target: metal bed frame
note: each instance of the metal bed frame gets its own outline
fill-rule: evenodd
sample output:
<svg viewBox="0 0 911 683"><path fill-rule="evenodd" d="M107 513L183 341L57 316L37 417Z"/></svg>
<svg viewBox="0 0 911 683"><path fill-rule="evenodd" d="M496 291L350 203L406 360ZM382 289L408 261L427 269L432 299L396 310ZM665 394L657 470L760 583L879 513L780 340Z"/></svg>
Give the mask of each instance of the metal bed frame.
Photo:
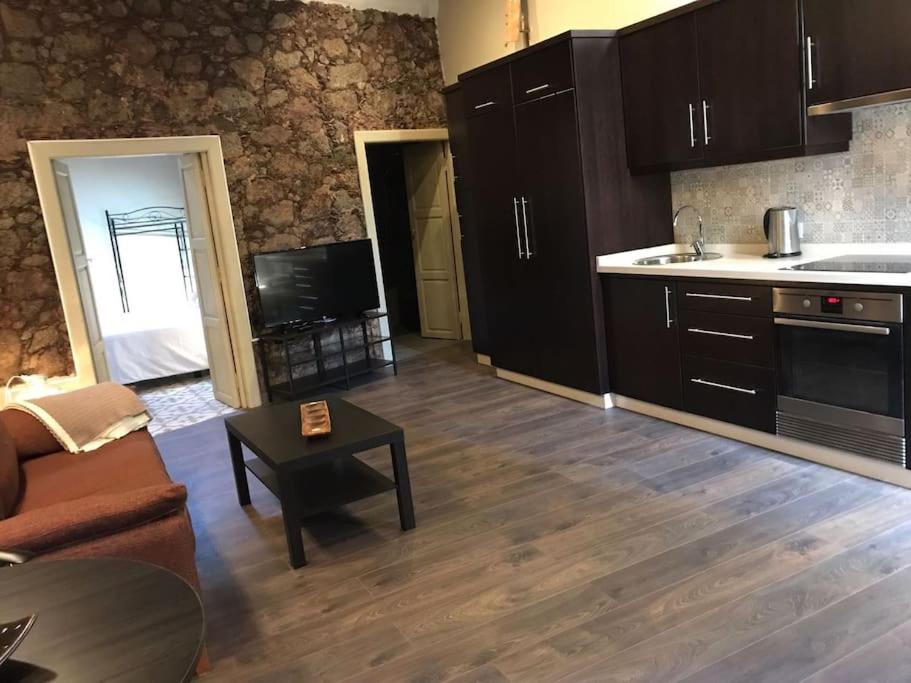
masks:
<svg viewBox="0 0 911 683"><path fill-rule="evenodd" d="M114 259L122 307L125 313L130 311L120 250L119 239L128 236L142 235L175 236L185 292L188 300L194 291L194 285L188 248L188 244L185 209L180 207L152 206L128 212L118 213L105 212Z"/></svg>

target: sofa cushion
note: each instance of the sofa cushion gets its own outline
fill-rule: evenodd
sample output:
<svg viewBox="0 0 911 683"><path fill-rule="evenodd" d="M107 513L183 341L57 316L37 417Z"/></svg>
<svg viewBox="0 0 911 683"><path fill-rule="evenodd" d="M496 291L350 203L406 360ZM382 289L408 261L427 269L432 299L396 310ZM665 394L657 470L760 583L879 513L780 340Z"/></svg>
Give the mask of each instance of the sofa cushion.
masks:
<svg viewBox="0 0 911 683"><path fill-rule="evenodd" d="M12 436L0 421L0 520L12 513L19 495L20 487L20 481L19 462L15 444Z"/></svg>
<svg viewBox="0 0 911 683"><path fill-rule="evenodd" d="M182 511L186 500L186 489L182 485L165 484L146 487L124 492L88 496L78 501L59 503L37 510L20 514L0 522L0 547L13 548L40 554L122 532Z"/></svg>
<svg viewBox="0 0 911 683"><path fill-rule="evenodd" d="M10 433L14 441L20 460L61 451L62 447L49 430L38 420L33 416L23 411L12 409L0 410L0 421Z"/></svg>
<svg viewBox="0 0 911 683"><path fill-rule="evenodd" d="M23 484L21 497L15 513L19 514L58 503L77 500L91 495L120 493L155 485L171 483L154 442L146 429L125 436L90 453L72 454L61 451L22 462Z"/></svg>

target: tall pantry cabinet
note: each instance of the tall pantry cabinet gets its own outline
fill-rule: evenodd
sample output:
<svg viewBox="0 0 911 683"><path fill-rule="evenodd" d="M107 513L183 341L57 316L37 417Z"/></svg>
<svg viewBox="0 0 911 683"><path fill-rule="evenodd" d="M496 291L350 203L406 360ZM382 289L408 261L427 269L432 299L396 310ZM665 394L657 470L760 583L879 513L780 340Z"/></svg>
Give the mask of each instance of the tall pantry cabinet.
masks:
<svg viewBox="0 0 911 683"><path fill-rule="evenodd" d="M490 354L494 367L599 396L609 391L603 302L596 267L597 255L673 242L669 180L666 174L632 176L627 168L618 44L613 31L571 31L460 76L467 126L473 207L488 326Z"/></svg>

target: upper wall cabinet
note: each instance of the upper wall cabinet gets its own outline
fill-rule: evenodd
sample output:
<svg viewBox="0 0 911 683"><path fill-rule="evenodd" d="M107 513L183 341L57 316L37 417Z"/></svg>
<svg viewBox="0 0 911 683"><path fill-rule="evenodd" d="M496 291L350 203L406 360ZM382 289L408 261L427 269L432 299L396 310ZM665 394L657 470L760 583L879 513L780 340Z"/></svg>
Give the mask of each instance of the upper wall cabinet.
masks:
<svg viewBox="0 0 911 683"><path fill-rule="evenodd" d="M720 162L730 159L759 158L777 151L800 147L802 143L801 62L799 27L796 0L728 0L709 6L695 14L699 38L699 79L702 97L700 108L708 133L705 138L705 158Z"/></svg>
<svg viewBox="0 0 911 683"><path fill-rule="evenodd" d="M636 173L756 161L846 150L851 136L851 118L809 119L806 114L800 7L798 0L721 0L665 19L657 18L626 30L620 41L629 166Z"/></svg>
<svg viewBox="0 0 911 683"><path fill-rule="evenodd" d="M904 0L803 0L805 16L805 46L808 51L808 101L811 115L842 111L862 106L911 98L911 44L908 39L911 22L911 2Z"/></svg>
<svg viewBox="0 0 911 683"><path fill-rule="evenodd" d="M704 135L701 119L695 15L691 13L621 38L622 85L626 127L628 161L631 168L640 169L677 166L702 160Z"/></svg>

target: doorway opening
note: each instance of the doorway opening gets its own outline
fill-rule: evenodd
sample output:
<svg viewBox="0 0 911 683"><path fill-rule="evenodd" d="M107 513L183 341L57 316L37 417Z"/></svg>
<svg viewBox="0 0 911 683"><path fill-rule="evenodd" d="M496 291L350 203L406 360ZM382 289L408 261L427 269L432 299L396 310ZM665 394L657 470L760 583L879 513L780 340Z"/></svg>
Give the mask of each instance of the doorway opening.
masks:
<svg viewBox="0 0 911 683"><path fill-rule="evenodd" d="M198 279L197 259L191 238L200 230L190 222L201 218L187 208L200 201L191 195L200 191L186 173L199 163L192 155L147 155L126 157L83 157L54 161L56 183L64 211L69 246L77 274L79 293L87 320L91 320L92 356L97 378L131 386L142 397L155 418L149 430L161 433L233 411L231 390L211 382L209 347Z"/></svg>
<svg viewBox="0 0 911 683"><path fill-rule="evenodd" d="M447 140L374 142L364 145L380 271L391 335L395 340L399 357L405 357L434 350L471 337L468 315L459 223L452 185L451 162Z"/></svg>
<svg viewBox="0 0 911 683"><path fill-rule="evenodd" d="M198 247L196 237L205 230L197 224L209 220L201 212L203 188L193 180L199 165L198 155L144 155L115 157L82 157L53 161L57 189L64 213L69 248L77 274L78 293L90 328L92 359L97 379L131 386L143 398L155 418L149 430L161 433L234 411L237 400L229 382L213 382L211 368L214 360L216 379L225 374L216 334L206 333L206 303L200 295L212 289L213 283L199 280L211 271L200 261L206 258L206 246Z"/></svg>
<svg viewBox="0 0 911 683"><path fill-rule="evenodd" d="M28 142L28 146L74 361L75 373L68 377L52 378L61 389L80 388L111 377L89 261L74 190L71 168L85 158L110 162L146 159L173 159L180 189L175 198L164 201L138 200L139 209L159 208L144 218L153 223L153 234L130 235L130 221L143 213L132 209L98 214L93 218L106 227L114 281L112 305L132 309L145 297L153 299L167 289L182 297L184 310L195 299L201 324L211 385L212 402L235 408L252 408L261 404L252 335L220 141L214 136ZM143 257L160 251L170 259L170 265L160 263L150 270L161 284L169 271L177 276L151 294L136 278L146 267L134 258L137 246L128 242L142 238L159 242L144 242ZM122 188L116 175L113 179L91 183L94 192ZM141 197L138 190L123 193L132 198ZM120 247L120 266L113 253ZM174 310L168 321L179 319ZM118 245L111 239L116 229ZM126 225L126 235L118 230Z"/></svg>

